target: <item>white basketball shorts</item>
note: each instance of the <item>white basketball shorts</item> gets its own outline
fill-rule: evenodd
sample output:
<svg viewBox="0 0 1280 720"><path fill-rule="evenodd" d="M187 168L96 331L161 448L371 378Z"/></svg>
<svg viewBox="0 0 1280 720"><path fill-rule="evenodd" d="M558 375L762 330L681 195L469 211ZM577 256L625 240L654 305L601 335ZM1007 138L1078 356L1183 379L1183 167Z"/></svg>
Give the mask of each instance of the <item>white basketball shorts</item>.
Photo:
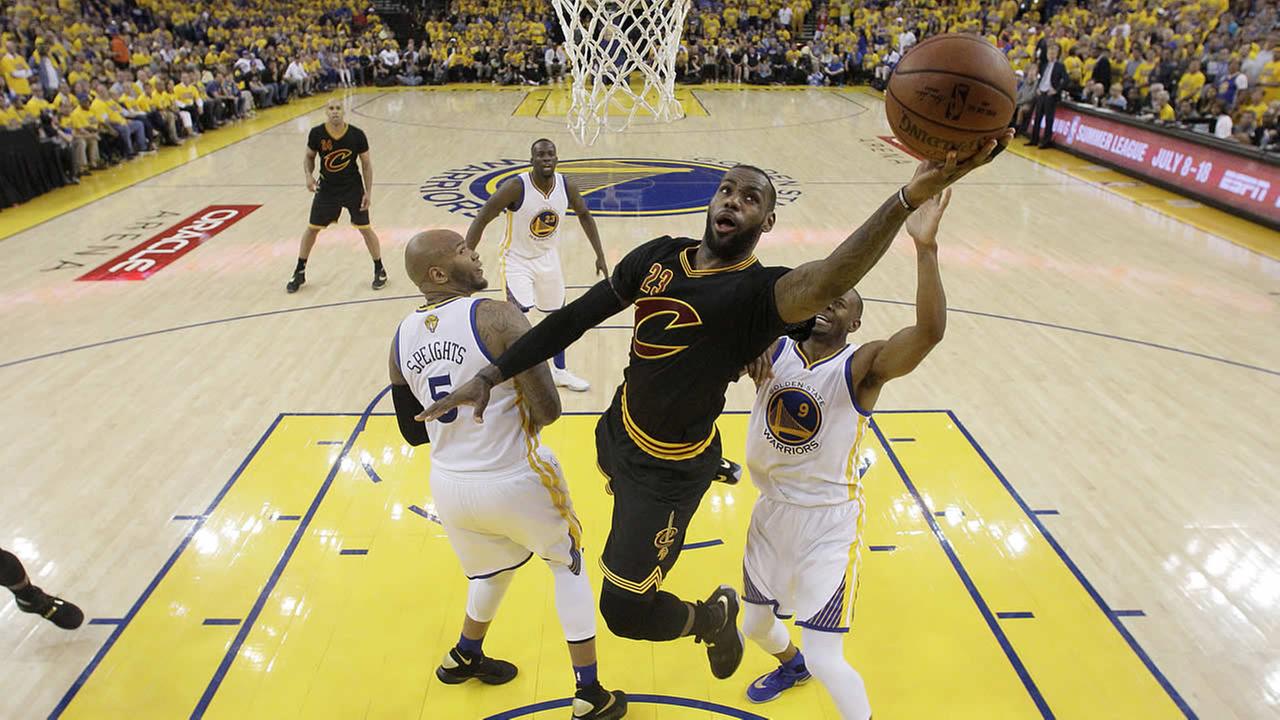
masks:
<svg viewBox="0 0 1280 720"><path fill-rule="evenodd" d="M546 313L560 309L565 304L565 285L558 251L554 249L539 257L527 258L508 251L503 259L503 270L508 298L526 312L534 307Z"/></svg>
<svg viewBox="0 0 1280 720"><path fill-rule="evenodd" d="M481 579L521 566L534 555L577 571L581 568L581 526L575 514L560 465L548 448L539 448L528 464L514 468L508 473L463 474L432 469L430 483L437 513L465 574L471 579Z"/></svg>
<svg viewBox="0 0 1280 720"><path fill-rule="evenodd" d="M854 597L856 593L861 501L856 500L836 505L809 507L785 503L761 496L753 509L744 552L744 600L748 603L771 606L776 616L783 619L795 617L797 625L827 632L847 632L852 619Z"/></svg>

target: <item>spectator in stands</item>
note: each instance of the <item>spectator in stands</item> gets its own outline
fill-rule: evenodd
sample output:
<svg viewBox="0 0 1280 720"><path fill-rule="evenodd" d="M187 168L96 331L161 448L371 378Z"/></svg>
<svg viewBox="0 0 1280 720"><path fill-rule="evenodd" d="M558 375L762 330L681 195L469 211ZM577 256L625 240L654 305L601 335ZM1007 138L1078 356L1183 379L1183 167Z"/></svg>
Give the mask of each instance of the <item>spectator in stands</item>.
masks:
<svg viewBox="0 0 1280 720"><path fill-rule="evenodd" d="M1041 148L1047 148L1052 142L1053 122L1059 97L1066 86L1068 79L1065 67L1059 59L1060 47L1057 43L1048 45L1045 64L1041 71L1041 76L1037 86L1028 145L1036 144Z"/></svg>
<svg viewBox="0 0 1280 720"><path fill-rule="evenodd" d="M1014 126L1018 134L1025 134L1033 113L1039 80L1038 66L1033 63L1029 63L1025 70L1014 71L1017 77L1016 106L1014 120Z"/></svg>
<svg viewBox="0 0 1280 720"><path fill-rule="evenodd" d="M1117 112L1125 112L1128 108L1128 102L1124 95L1123 85L1118 82L1111 84L1109 94L1104 102L1105 107Z"/></svg>

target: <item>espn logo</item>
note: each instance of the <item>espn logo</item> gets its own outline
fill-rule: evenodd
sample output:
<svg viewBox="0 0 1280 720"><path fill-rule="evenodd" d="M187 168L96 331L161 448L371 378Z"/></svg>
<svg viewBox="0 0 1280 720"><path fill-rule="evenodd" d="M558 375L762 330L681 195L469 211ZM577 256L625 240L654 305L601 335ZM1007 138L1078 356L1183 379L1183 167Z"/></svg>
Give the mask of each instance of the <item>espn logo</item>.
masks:
<svg viewBox="0 0 1280 720"><path fill-rule="evenodd" d="M1253 177L1249 175L1228 170L1224 174L1219 183L1219 189L1241 196L1247 196L1253 200L1260 202L1264 201L1270 187L1270 182Z"/></svg>
<svg viewBox="0 0 1280 720"><path fill-rule="evenodd" d="M143 280L167 266L250 213L261 205L218 205L205 208L98 267L79 277L77 281L94 281L113 280L134 281Z"/></svg>

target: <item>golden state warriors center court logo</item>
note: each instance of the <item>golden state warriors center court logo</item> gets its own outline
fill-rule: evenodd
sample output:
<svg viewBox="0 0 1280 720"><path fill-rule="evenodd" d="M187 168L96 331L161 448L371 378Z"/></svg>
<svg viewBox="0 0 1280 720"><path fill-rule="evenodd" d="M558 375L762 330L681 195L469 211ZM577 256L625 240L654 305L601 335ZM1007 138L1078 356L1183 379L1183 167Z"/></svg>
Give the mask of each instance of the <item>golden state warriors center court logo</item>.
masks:
<svg viewBox="0 0 1280 720"><path fill-rule="evenodd" d="M766 411L765 434L775 449L788 454L806 453L817 448L819 444L813 441L822 427L822 402L811 389L800 386L784 386L774 390L767 400Z"/></svg>
<svg viewBox="0 0 1280 720"><path fill-rule="evenodd" d="M711 158L684 160L640 158L591 158L559 161L557 169L577 187L594 216L660 216L704 213L724 173L738 162ZM419 191L424 201L451 212L474 218L485 201L494 194L502 183L531 169L527 160L504 159L477 163L439 173L422 184ZM770 168L763 168L769 175L777 191L777 203L780 208L793 202L801 195L798 180ZM540 216L529 228L536 238L555 231L555 226L539 222Z"/></svg>

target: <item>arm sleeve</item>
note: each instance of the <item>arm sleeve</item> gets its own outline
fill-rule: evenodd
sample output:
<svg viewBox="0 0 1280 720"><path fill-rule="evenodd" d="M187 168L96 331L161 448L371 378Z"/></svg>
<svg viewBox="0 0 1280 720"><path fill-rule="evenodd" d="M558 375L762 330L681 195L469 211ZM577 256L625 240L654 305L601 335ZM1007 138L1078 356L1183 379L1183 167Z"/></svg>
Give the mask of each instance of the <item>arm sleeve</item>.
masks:
<svg viewBox="0 0 1280 720"><path fill-rule="evenodd" d="M425 423L415 420L416 416L424 409L408 385L392 384L392 395L399 428L402 436L410 445L417 446L429 443L429 438Z"/></svg>
<svg viewBox="0 0 1280 720"><path fill-rule="evenodd" d="M608 281L600 281L579 298L558 311L552 313L514 343L494 363L500 370L504 379L509 379L550 358L573 343L587 330L627 307Z"/></svg>

